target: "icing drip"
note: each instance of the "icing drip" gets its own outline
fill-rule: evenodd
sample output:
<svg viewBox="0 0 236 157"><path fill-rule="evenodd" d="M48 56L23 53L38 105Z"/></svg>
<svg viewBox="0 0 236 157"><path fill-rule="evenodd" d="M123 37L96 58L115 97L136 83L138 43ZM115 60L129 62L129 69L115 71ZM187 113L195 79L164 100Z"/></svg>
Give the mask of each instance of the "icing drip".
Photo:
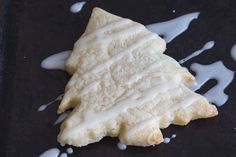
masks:
<svg viewBox="0 0 236 157"><path fill-rule="evenodd" d="M165 137L163 143L168 144L169 143L171 139L167 137Z"/></svg>
<svg viewBox="0 0 236 157"><path fill-rule="evenodd" d="M165 137L163 141L163 143L167 144L170 143L171 139L176 138L176 134L171 134L173 135L169 138L170 137Z"/></svg>
<svg viewBox="0 0 236 157"><path fill-rule="evenodd" d="M213 48L213 47L215 43L214 41L210 41L208 42L200 49L194 52L185 58L180 60L179 63L182 64L187 61L193 58L194 57L195 57L201 54L203 51Z"/></svg>
<svg viewBox="0 0 236 157"><path fill-rule="evenodd" d="M45 59L41 62L41 67L48 70L63 70L65 69L64 66L66 60L70 54L71 52L71 50L66 50L68 51L63 51L56 54L50 56Z"/></svg>
<svg viewBox="0 0 236 157"><path fill-rule="evenodd" d="M82 1L84 2L78 2L71 5L70 10L72 13L77 13L81 11L83 7L86 3L86 1Z"/></svg>
<svg viewBox="0 0 236 157"><path fill-rule="evenodd" d="M59 153L60 155L60 150L56 148L52 148L45 151L45 152L38 156L41 157L58 157Z"/></svg>
<svg viewBox="0 0 236 157"><path fill-rule="evenodd" d="M70 112L71 111L67 111L63 113L57 118L57 119L54 123L54 125L56 125L62 122L63 121L69 116Z"/></svg>
<svg viewBox="0 0 236 157"><path fill-rule="evenodd" d="M176 134L172 134L171 138L176 138Z"/></svg>
<svg viewBox="0 0 236 157"><path fill-rule="evenodd" d="M73 149L69 147L69 149L68 147L66 151L68 154L72 154L73 153Z"/></svg>
<svg viewBox="0 0 236 157"><path fill-rule="evenodd" d="M38 109L38 112L44 111L46 108L52 104L57 101L62 100L64 94L62 94L57 97L57 98L50 102L46 104L41 105Z"/></svg>
<svg viewBox="0 0 236 157"><path fill-rule="evenodd" d="M231 49L231 54L232 58L236 61L236 43Z"/></svg>
<svg viewBox="0 0 236 157"><path fill-rule="evenodd" d="M118 142L117 145L118 149L123 150L125 150L127 147L127 145L123 144L120 142Z"/></svg>
<svg viewBox="0 0 236 157"><path fill-rule="evenodd" d="M69 156L65 153L63 153L59 156L62 157L66 157Z"/></svg>
<svg viewBox="0 0 236 157"><path fill-rule="evenodd" d="M217 84L204 94L204 95L210 102L214 103L218 106L222 106L228 99L228 94L227 96L224 92L224 90L232 81L234 76L234 72L226 68L222 62L223 61L219 61L208 65L202 65L197 63L193 63L190 67L190 69L194 71L196 74L196 78L197 84L193 86L190 86L190 88L194 91L195 91L201 88L205 83L211 79L213 79L217 80Z"/></svg>
<svg viewBox="0 0 236 157"><path fill-rule="evenodd" d="M192 20L197 19L200 13L198 12L194 12L192 13L186 14L171 20L163 22L151 24L146 26L149 30L158 34L164 36L164 40L168 43L170 42L179 35L188 29L189 25Z"/></svg>

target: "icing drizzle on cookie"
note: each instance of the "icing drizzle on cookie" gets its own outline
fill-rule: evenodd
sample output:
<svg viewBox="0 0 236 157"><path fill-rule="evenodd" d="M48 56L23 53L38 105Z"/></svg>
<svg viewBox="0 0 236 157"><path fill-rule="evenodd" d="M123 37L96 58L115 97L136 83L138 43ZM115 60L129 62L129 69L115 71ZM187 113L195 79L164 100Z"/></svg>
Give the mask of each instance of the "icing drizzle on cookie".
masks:
<svg viewBox="0 0 236 157"><path fill-rule="evenodd" d="M172 90L178 86L176 85L178 85L176 81L182 81L180 80L172 80L174 81L169 81L165 83L163 82L152 87L146 90L142 93L132 92L134 93L128 96L128 97L123 99L115 104L109 109L102 112L91 114L89 115L91 116L86 116L83 122L82 121L80 125L74 127L68 131L67 135L70 135L72 138L74 134L79 132L80 129L92 126L93 125L105 120L116 116L121 113L125 112L128 108L136 107L150 101L157 95ZM187 106L192 104L194 101L198 99L198 98L197 94L193 96L187 97L187 98L178 104L177 104L171 109L169 110L175 110L181 107L187 107ZM155 121L159 120L162 115L161 113L161 115L150 119ZM150 122L149 118L146 122L146 120L141 123L146 123ZM146 126L144 125L137 125L140 126ZM165 113L162 114L166 114L166 111Z"/></svg>

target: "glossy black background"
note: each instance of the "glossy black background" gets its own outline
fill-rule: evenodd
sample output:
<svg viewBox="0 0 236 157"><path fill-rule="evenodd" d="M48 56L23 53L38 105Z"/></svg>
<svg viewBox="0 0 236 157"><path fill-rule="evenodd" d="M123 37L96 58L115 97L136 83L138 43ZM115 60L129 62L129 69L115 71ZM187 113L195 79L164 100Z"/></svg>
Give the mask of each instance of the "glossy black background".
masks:
<svg viewBox="0 0 236 157"><path fill-rule="evenodd" d="M96 6L102 7L108 11L121 16L130 18L143 24L148 24L167 20L190 12L199 11L201 12L199 19L192 22L188 30L168 44L166 53L178 60L186 56L195 50L200 49L208 40L213 40L217 43L214 48L187 62L184 66L188 67L191 63L195 62L203 64L209 64L221 59L227 67L235 71L236 69L236 63L230 56L230 49L236 42L236 1L232 0L142 0L88 0L82 11L76 14L72 14L68 9L76 0L70 0L0 0L0 40L1 80L0 133L1 157L32 157L37 156L49 148L54 147L60 147L56 140L56 136L59 130L59 128L52 125L57 117L56 113L57 103L51 106L43 112L38 113L37 109L41 104L49 102L62 93L65 85L69 78L65 72L59 71L48 71L40 68L40 62L46 57L60 51L71 49L77 38L83 33L93 7ZM178 136L167 145L163 144L153 147L142 148L138 147L130 147L125 151L118 150L116 146L118 139L106 138L99 143L94 144L75 150L76 152L71 156L88 157L96 156L149 157L200 157L210 156L219 157L236 157L236 129L236 105L236 86L235 79L225 91L229 95L229 99L225 105L219 108L220 115L216 118L193 121L187 127L171 126L163 131L165 136L171 136L174 132ZM200 92L204 93L208 88L216 83L216 81L210 81ZM175 14L171 10L176 10Z"/></svg>

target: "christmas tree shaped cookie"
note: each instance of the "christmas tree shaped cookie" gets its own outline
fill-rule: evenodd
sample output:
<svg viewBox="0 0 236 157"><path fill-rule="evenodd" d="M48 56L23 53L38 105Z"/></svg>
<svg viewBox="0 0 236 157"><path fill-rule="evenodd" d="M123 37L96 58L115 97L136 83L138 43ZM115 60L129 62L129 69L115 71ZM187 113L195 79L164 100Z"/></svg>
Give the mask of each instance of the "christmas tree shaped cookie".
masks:
<svg viewBox="0 0 236 157"><path fill-rule="evenodd" d="M212 105L202 96L188 89L185 85L187 83L194 83L194 78L186 69L182 67L173 59L163 53L166 47L166 43L157 35L149 31L142 25L134 21L116 16L98 8L94 8L85 32L75 44L73 51L66 63L66 70L73 75L66 87L64 96L57 113L61 113L68 109L73 108L73 110L69 117L63 122L58 138L58 142L80 147L101 140L104 136L118 137L122 143L129 145L146 146L158 144L163 141L163 137L160 128L167 128L170 124L185 125L195 119L212 117L218 114L217 109Z"/></svg>

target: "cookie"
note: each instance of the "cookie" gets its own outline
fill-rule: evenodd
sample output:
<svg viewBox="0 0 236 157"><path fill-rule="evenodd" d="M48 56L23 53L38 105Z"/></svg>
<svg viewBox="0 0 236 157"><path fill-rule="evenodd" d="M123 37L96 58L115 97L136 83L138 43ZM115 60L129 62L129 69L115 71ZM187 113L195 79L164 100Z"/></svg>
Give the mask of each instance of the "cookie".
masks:
<svg viewBox="0 0 236 157"><path fill-rule="evenodd" d="M178 62L163 53L167 47L165 41L156 34L149 31L141 24L109 13L99 8L94 8L85 32L75 44L72 53L66 63L66 69L69 74L73 75L66 87L63 99L58 109L58 113L61 113L68 109L73 108L73 110L68 118L63 122L58 138L58 142L79 147L100 141L104 136L118 137L123 144L139 146L147 146L159 144L163 141L163 137L160 128L167 128L170 124L183 125L188 124L191 120L216 116L218 112L215 106L211 105L204 97L188 89L185 84L190 84L195 82L194 76L191 75L187 69L180 66Z"/></svg>

